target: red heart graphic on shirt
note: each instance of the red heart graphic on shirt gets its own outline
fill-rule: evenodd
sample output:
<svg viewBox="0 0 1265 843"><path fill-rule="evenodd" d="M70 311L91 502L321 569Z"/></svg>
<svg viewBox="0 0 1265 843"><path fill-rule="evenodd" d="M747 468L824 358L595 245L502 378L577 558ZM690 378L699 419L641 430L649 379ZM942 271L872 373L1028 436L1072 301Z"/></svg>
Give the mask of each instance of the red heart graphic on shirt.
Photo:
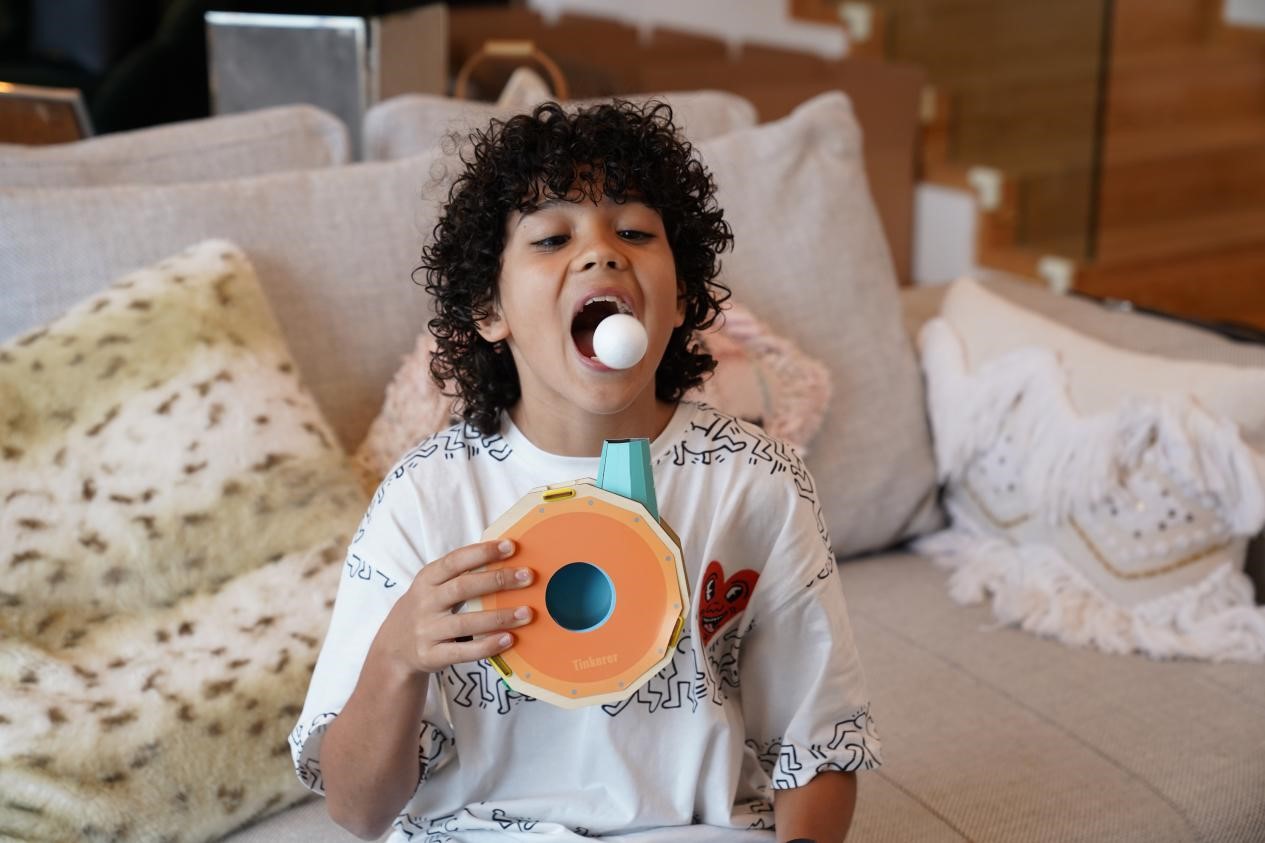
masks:
<svg viewBox="0 0 1265 843"><path fill-rule="evenodd" d="M721 562L713 560L709 564L703 577L698 614L700 635L705 647L722 626L744 611L754 591L759 575L756 571L748 569L739 570L726 580Z"/></svg>

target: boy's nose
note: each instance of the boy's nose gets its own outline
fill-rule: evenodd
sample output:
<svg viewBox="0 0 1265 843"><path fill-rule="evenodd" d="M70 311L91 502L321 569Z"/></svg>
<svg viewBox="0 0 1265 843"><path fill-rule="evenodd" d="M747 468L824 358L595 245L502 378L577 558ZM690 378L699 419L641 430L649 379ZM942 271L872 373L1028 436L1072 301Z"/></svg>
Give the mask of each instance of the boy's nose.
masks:
<svg viewBox="0 0 1265 843"><path fill-rule="evenodd" d="M581 253L576 262L575 267L576 271L588 271L597 268L602 268L612 270L623 270L626 266L626 262L622 254L617 250L606 245L598 245L590 248Z"/></svg>

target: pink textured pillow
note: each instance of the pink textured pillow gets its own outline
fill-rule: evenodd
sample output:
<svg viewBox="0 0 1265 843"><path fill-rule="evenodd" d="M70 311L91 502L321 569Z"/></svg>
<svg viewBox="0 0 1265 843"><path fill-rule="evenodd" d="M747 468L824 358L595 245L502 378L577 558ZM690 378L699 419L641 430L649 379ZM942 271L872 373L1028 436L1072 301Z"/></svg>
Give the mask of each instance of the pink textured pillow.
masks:
<svg viewBox="0 0 1265 843"><path fill-rule="evenodd" d="M746 308L731 302L717 325L699 337L719 365L703 386L687 394L685 399L706 402L721 411L761 425L769 435L789 442L805 455L823 420L831 395L830 371L824 364L800 351L790 340L774 334ZM450 425L457 417L450 400L429 376L429 362L434 349L434 338L422 334L388 386L383 406L354 457L366 488L372 490L399 457L421 439Z"/></svg>
<svg viewBox="0 0 1265 843"><path fill-rule="evenodd" d="M830 374L825 364L806 354L788 339L775 334L746 308L731 302L717 325L702 335L701 340L718 362L717 368L702 387L687 394L686 399L703 401L729 414L761 425L768 434L791 443L806 457L810 442L821 427L831 396Z"/></svg>

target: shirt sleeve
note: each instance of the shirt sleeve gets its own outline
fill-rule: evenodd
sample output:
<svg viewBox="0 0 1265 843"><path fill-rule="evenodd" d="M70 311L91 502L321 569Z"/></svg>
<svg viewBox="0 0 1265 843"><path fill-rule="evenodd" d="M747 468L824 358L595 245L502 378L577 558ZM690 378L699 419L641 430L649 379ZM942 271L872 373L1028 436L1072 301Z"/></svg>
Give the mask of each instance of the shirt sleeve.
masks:
<svg viewBox="0 0 1265 843"><path fill-rule="evenodd" d="M311 679L302 712L289 737L292 758L300 783L321 796L326 792L319 764L323 735L341 711L354 690L372 642L391 608L407 589L426 561L418 537L421 521L421 508L415 488L398 465L379 487L350 544L334 602L330 623ZM443 692L432 675L419 732L419 772L423 781L449 762L455 753L451 725L443 710Z"/></svg>
<svg viewBox="0 0 1265 843"><path fill-rule="evenodd" d="M824 771L852 772L881 765L880 741L870 714L868 693L829 539L809 478L808 484L786 482L784 489L785 522L773 546L762 577L764 593L742 642L740 662L743 713L747 746L753 749L775 789L800 787Z"/></svg>

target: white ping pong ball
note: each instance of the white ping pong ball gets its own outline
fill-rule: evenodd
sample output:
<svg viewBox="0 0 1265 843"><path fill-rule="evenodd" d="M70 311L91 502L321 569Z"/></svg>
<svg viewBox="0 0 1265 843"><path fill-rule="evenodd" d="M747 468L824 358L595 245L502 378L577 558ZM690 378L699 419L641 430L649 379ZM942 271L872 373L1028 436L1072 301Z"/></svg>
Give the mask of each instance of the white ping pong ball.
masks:
<svg viewBox="0 0 1265 843"><path fill-rule="evenodd" d="M633 367L643 358L648 346L648 337L644 327L634 316L623 314L616 314L606 318L597 326L593 338L593 346L595 355L601 363L613 369L621 370Z"/></svg>

